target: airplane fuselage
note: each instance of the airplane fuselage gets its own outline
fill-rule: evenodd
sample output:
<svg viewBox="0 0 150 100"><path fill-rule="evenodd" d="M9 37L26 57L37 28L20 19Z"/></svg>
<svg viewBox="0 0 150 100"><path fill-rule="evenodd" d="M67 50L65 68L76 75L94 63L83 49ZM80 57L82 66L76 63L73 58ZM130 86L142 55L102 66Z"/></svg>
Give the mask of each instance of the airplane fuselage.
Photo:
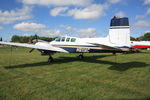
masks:
<svg viewBox="0 0 150 100"><path fill-rule="evenodd" d="M69 52L70 53L78 53L83 52L81 53L86 52L92 53L105 52L122 52L118 50L118 51L110 49L105 49L102 47L91 44L94 43L101 44L110 46L115 48L124 49L125 51L130 48L131 47L129 47L125 45L118 45L114 44L109 41L109 37L99 38L83 38L69 37L65 36L67 37L61 37L60 40L57 40L57 39L49 43L51 45L55 47L58 47L63 49ZM70 41L73 39L75 41Z"/></svg>

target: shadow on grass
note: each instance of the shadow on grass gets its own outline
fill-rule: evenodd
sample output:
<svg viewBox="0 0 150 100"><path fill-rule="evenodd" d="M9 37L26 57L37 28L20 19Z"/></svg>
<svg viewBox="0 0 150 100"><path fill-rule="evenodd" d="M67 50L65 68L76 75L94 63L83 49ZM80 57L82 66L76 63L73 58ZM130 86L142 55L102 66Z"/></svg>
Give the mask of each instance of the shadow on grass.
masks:
<svg viewBox="0 0 150 100"><path fill-rule="evenodd" d="M125 71L132 68L140 68L148 66L148 64L141 62L130 62L126 63L117 63L109 67L110 70Z"/></svg>
<svg viewBox="0 0 150 100"><path fill-rule="evenodd" d="M93 56L85 57L84 59L80 60L78 58L72 57L62 57L56 58L54 62L52 63L44 62L40 62L28 64L24 64L11 66L3 66L7 69L18 68L33 67L37 67L47 65L59 64L73 62L78 62L76 61L81 62L95 63L102 64L107 64L112 65L107 69L121 71L125 71L132 68L140 68L148 66L148 64L141 62L134 62L120 63L116 63L114 58L114 62L112 61L113 62L109 61L97 60L98 58L102 58L110 56L113 56L111 55L101 55L99 56Z"/></svg>

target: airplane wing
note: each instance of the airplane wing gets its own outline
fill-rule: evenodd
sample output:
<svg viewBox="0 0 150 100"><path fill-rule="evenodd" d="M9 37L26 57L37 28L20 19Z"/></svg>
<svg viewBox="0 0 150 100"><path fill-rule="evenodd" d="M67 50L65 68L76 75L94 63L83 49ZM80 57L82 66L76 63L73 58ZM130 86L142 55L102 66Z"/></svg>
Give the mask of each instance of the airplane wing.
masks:
<svg viewBox="0 0 150 100"><path fill-rule="evenodd" d="M34 44L18 43L10 42L0 42L0 44L7 45L15 46L24 47L35 49L44 50L54 51L58 52L62 52L69 53L67 51L61 48L57 47L55 47L49 44L50 43L41 42Z"/></svg>
<svg viewBox="0 0 150 100"><path fill-rule="evenodd" d="M88 43L99 47L101 47L103 49L109 50L113 50L122 51L122 49L109 46L101 44L95 43Z"/></svg>

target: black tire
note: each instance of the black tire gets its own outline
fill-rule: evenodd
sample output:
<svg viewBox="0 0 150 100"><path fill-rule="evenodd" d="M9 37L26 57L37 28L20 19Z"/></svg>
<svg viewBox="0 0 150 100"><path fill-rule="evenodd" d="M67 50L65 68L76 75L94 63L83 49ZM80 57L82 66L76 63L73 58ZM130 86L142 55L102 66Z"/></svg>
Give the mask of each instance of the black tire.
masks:
<svg viewBox="0 0 150 100"><path fill-rule="evenodd" d="M113 52L113 55L116 55L116 52Z"/></svg>
<svg viewBox="0 0 150 100"><path fill-rule="evenodd" d="M49 57L48 60L49 63L52 63L53 62L53 58L51 57Z"/></svg>
<svg viewBox="0 0 150 100"><path fill-rule="evenodd" d="M83 59L85 57L83 55L79 55L79 59Z"/></svg>

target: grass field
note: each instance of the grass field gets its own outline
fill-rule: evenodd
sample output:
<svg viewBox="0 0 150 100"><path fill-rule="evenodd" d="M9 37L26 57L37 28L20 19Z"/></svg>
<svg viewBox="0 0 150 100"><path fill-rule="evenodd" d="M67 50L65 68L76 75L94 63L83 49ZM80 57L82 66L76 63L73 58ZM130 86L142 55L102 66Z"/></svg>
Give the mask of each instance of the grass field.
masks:
<svg viewBox="0 0 150 100"><path fill-rule="evenodd" d="M17 48L13 47L13 51L11 55L10 51L10 47L0 47L0 100L19 100L17 99L26 100L85 100L99 100L132 99L137 99L150 98L150 51L143 51L142 53L132 54L117 54L117 64L115 58L112 54L102 53L88 53L83 56L85 56L84 60L79 60L76 56L78 54L72 54L58 53L53 56L56 61L51 64L46 63L48 56L40 56L40 54L37 50L31 53L28 53L30 49L21 48Z"/></svg>

